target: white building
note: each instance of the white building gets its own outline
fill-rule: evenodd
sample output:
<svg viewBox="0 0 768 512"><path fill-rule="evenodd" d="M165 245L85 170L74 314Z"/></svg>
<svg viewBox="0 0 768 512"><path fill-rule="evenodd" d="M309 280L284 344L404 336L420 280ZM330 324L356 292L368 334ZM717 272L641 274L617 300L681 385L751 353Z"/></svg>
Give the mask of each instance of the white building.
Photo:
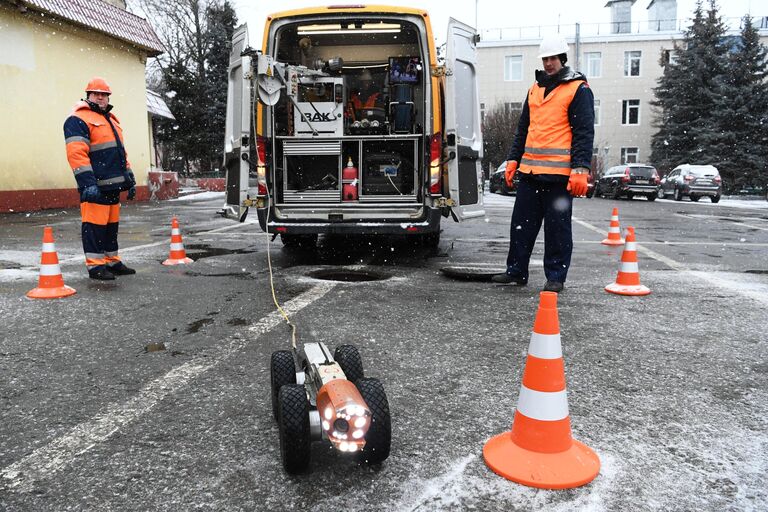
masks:
<svg viewBox="0 0 768 512"><path fill-rule="evenodd" d="M676 20L676 0L652 0L648 6L648 22L633 23L630 18L630 7L636 0L611 0L605 5L611 9L611 23L509 28L483 31L478 48L481 111L489 111L501 103L508 108L521 108L527 92L534 80L535 69L543 67L537 56L539 43L544 35L559 33L565 37L570 46L568 65L586 74L595 98L595 152L604 167L630 162L647 162L650 156L652 135L657 130L654 126L653 91L663 71L662 63L674 58L675 43L680 44L690 20ZM763 44L768 45L768 18L755 18ZM740 19L726 19L733 31L728 35L738 35Z"/></svg>

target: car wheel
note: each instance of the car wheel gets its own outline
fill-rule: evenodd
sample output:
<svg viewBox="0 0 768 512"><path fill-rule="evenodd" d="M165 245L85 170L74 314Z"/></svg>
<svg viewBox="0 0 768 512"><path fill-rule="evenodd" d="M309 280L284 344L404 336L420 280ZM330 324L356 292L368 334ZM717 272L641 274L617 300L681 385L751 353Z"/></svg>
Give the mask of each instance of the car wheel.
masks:
<svg viewBox="0 0 768 512"><path fill-rule="evenodd" d="M318 237L316 234L304 235L294 235L281 233L281 241L285 247L293 249L302 249L306 250L315 248Z"/></svg>
<svg viewBox="0 0 768 512"><path fill-rule="evenodd" d="M700 198L701 197L695 194L690 194L690 196L689 197L692 202L698 202L698 201Z"/></svg>
<svg viewBox="0 0 768 512"><path fill-rule="evenodd" d="M344 344L336 347L334 354L334 358L341 368L347 379L353 383L364 377L364 372L362 360L358 350L354 345Z"/></svg>
<svg viewBox="0 0 768 512"><path fill-rule="evenodd" d="M309 403L304 386L296 384L290 384L282 387L279 393L279 409L278 420L281 456L285 471L290 474L300 473L306 470L310 464L311 446L309 411Z"/></svg>
<svg viewBox="0 0 768 512"><path fill-rule="evenodd" d="M681 189L677 188L675 188L674 193L674 200L677 201L682 201L683 199L683 194Z"/></svg>
<svg viewBox="0 0 768 512"><path fill-rule="evenodd" d="M595 183L593 195L595 196L593 197L601 197L601 192L600 188L599 183Z"/></svg>
<svg viewBox="0 0 768 512"><path fill-rule="evenodd" d="M591 198L594 196L595 190L593 187L592 189L588 189L587 193L586 194L586 198Z"/></svg>
<svg viewBox="0 0 768 512"><path fill-rule="evenodd" d="M655 194L649 194L646 196L648 201L655 201L657 197L658 196L654 193Z"/></svg>
<svg viewBox="0 0 768 512"><path fill-rule="evenodd" d="M370 378L364 378L357 381L356 385L372 414L370 426L365 436L366 444L360 455L360 459L368 464L379 464L389 457L391 443L391 421L388 401L382 385L378 379Z"/></svg>
<svg viewBox="0 0 768 512"><path fill-rule="evenodd" d="M717 203L720 201L721 197L719 194L718 195L712 196L710 196L711 202L713 203Z"/></svg>
<svg viewBox="0 0 768 512"><path fill-rule="evenodd" d="M491 193L495 193L496 191L496 189L493 183L489 183L489 192Z"/></svg>
<svg viewBox="0 0 768 512"><path fill-rule="evenodd" d="M286 350L272 352L270 364L271 387L273 415L277 421L279 405L278 397L281 386L296 383L296 373L294 359L292 353Z"/></svg>
<svg viewBox="0 0 768 512"><path fill-rule="evenodd" d="M632 200L634 197L634 193L630 192L629 191L626 195L627 199Z"/></svg>
<svg viewBox="0 0 768 512"><path fill-rule="evenodd" d="M612 194L612 198L615 199L620 199L621 197L621 189L618 183L616 183L613 188Z"/></svg>
<svg viewBox="0 0 768 512"><path fill-rule="evenodd" d="M666 198L665 197L665 194L663 189L661 187L657 190L656 194L657 198L662 199Z"/></svg>

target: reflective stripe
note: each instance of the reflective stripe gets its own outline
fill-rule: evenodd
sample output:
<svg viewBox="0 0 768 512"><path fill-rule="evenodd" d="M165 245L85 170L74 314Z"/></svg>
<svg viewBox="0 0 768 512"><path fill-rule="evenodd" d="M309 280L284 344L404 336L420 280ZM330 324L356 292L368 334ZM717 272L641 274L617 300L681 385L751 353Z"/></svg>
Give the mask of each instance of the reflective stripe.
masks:
<svg viewBox="0 0 768 512"><path fill-rule="evenodd" d="M46 265L40 265L40 276L52 276L61 275L60 265L56 264L50 264Z"/></svg>
<svg viewBox="0 0 768 512"><path fill-rule="evenodd" d="M98 180L97 183L99 185L106 185L118 183L121 183L125 181L125 177L123 176L118 176L116 177L103 180Z"/></svg>
<svg viewBox="0 0 768 512"><path fill-rule="evenodd" d="M81 166L77 168L73 169L73 174L77 176L78 175L85 172L93 172L92 166L88 165L84 166Z"/></svg>
<svg viewBox="0 0 768 512"><path fill-rule="evenodd" d="M93 259L95 260L104 259L104 254L102 253L85 253L85 257L88 259Z"/></svg>
<svg viewBox="0 0 768 512"><path fill-rule="evenodd" d="M106 253L105 251L105 256L110 257L114 257L118 256L118 251L107 251Z"/></svg>
<svg viewBox="0 0 768 512"><path fill-rule="evenodd" d="M109 141L111 142L107 142L98 144L94 144L90 146L90 152L93 152L111 148L116 147L117 147L117 145L116 141Z"/></svg>
<svg viewBox="0 0 768 512"><path fill-rule="evenodd" d="M545 155L571 155L570 149L549 148L545 148L525 147L525 152L527 152Z"/></svg>
<svg viewBox="0 0 768 512"><path fill-rule="evenodd" d="M627 241L625 245L624 251L637 251L637 249L636 242L632 241Z"/></svg>
<svg viewBox="0 0 768 512"><path fill-rule="evenodd" d="M620 233L620 229L619 226L610 226L609 229L609 233Z"/></svg>
<svg viewBox="0 0 768 512"><path fill-rule="evenodd" d="M619 272L630 273L639 273L639 267L637 262L621 262Z"/></svg>
<svg viewBox="0 0 768 512"><path fill-rule="evenodd" d="M529 355L542 359L555 359L562 358L561 338L559 334L541 334L533 332L531 336L528 352Z"/></svg>
<svg viewBox="0 0 768 512"><path fill-rule="evenodd" d="M562 168L566 168L570 169L572 163L568 162L557 162L542 160L537 160L526 158L521 158L521 164L526 164L534 166L547 167Z"/></svg>
<svg viewBox="0 0 768 512"><path fill-rule="evenodd" d="M521 385L520 396L518 401L517 410L528 418L544 421L555 421L567 418L569 414L566 390L555 392L545 392L535 391Z"/></svg>
<svg viewBox="0 0 768 512"><path fill-rule="evenodd" d="M184 250L184 248L183 243L171 243L170 246L170 250L173 251L180 251Z"/></svg>
<svg viewBox="0 0 768 512"><path fill-rule="evenodd" d="M55 243L45 243L45 241L42 245L42 250L41 252L45 253L49 253L56 252L55 245Z"/></svg>
<svg viewBox="0 0 768 512"><path fill-rule="evenodd" d="M69 144L75 142L83 142L89 145L90 145L90 139L86 137L82 136L70 136L72 137L67 137L65 140L65 144Z"/></svg>
<svg viewBox="0 0 768 512"><path fill-rule="evenodd" d="M172 235L180 235L180 229L178 228L172 228Z"/></svg>

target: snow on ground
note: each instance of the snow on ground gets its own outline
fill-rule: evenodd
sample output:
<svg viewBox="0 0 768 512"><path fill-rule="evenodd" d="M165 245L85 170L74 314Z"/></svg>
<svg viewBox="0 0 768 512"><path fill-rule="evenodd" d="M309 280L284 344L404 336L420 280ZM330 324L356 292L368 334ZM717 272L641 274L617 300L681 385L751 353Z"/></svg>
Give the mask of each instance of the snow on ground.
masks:
<svg viewBox="0 0 768 512"><path fill-rule="evenodd" d="M201 191L196 193L187 193L177 198L173 199L169 199L168 201L197 201L217 199L221 199L223 200L225 196L225 192L205 191Z"/></svg>

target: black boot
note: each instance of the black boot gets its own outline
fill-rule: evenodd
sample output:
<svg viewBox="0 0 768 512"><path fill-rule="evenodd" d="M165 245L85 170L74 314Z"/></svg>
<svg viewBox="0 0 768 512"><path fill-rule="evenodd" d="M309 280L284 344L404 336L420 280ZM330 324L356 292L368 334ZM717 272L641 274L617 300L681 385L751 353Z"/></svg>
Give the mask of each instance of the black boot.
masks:
<svg viewBox="0 0 768 512"><path fill-rule="evenodd" d="M492 276L492 282L499 284L503 284L515 286L527 286L527 279L519 276L515 276L505 273L501 274L497 274Z"/></svg>
<svg viewBox="0 0 768 512"><path fill-rule="evenodd" d="M115 275L111 272L104 266L98 266L88 270L89 278L97 280L115 280Z"/></svg>
<svg viewBox="0 0 768 512"><path fill-rule="evenodd" d="M564 283L556 281L552 281L548 280L545 285L543 289L543 291L547 291L559 293L559 292L563 291L564 287Z"/></svg>
<svg viewBox="0 0 768 512"><path fill-rule="evenodd" d="M108 267L109 271L113 274L118 276L121 275L129 275L136 274L135 270L126 266L123 262L119 262L116 264Z"/></svg>

